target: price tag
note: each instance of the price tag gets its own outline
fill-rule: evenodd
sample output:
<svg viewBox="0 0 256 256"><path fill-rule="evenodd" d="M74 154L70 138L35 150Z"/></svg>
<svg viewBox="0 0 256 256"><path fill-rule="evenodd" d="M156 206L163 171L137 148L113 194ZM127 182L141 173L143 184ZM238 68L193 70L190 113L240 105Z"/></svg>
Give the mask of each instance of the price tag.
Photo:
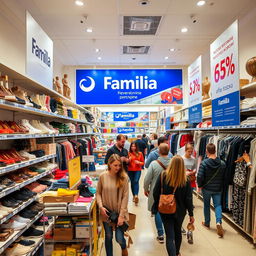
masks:
<svg viewBox="0 0 256 256"><path fill-rule="evenodd" d="M88 163L93 162L95 161L95 159L94 155L84 155L82 158L82 162L87 163L85 162L90 162Z"/></svg>

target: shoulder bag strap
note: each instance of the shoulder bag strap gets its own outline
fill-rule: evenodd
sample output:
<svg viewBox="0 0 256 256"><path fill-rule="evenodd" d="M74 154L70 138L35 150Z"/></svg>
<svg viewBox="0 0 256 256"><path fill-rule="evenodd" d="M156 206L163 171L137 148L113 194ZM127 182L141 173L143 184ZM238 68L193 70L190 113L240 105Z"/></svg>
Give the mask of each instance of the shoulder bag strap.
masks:
<svg viewBox="0 0 256 256"><path fill-rule="evenodd" d="M166 170L166 168L161 161L157 160L156 160L161 167L165 170Z"/></svg>
<svg viewBox="0 0 256 256"><path fill-rule="evenodd" d="M163 194L163 172L159 175L161 175L161 194Z"/></svg>
<svg viewBox="0 0 256 256"><path fill-rule="evenodd" d="M217 170L208 182L204 185L203 184L203 188L211 182L216 176L221 168L220 166Z"/></svg>

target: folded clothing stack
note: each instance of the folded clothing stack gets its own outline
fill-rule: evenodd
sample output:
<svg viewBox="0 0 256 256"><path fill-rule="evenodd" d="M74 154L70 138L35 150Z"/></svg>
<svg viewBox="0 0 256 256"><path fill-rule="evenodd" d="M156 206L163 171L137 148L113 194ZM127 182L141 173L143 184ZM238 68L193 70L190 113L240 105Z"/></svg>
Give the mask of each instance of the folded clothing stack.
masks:
<svg viewBox="0 0 256 256"><path fill-rule="evenodd" d="M53 121L54 122L50 122L50 124L55 128L53 129L57 129L61 135L62 134L70 133L70 129L68 125L66 124Z"/></svg>
<svg viewBox="0 0 256 256"><path fill-rule="evenodd" d="M91 204L90 203L76 202L74 203L69 203L68 208L68 213L71 214L78 214L89 213L90 208Z"/></svg>
<svg viewBox="0 0 256 256"><path fill-rule="evenodd" d="M56 215L67 214L67 207L68 203L63 202L60 202L56 203L44 203L44 205L45 209L44 209L46 214L49 215Z"/></svg>
<svg viewBox="0 0 256 256"><path fill-rule="evenodd" d="M256 117L248 117L247 119L241 122L241 125L256 125Z"/></svg>
<svg viewBox="0 0 256 256"><path fill-rule="evenodd" d="M60 188L67 189L69 187L69 183L67 179L65 178L63 178L57 181L52 184L52 190L58 190Z"/></svg>
<svg viewBox="0 0 256 256"><path fill-rule="evenodd" d="M202 112L204 117L209 116L213 115L212 114L212 106L210 105L208 106L206 106L202 108Z"/></svg>
<svg viewBox="0 0 256 256"><path fill-rule="evenodd" d="M240 104L240 108L243 109L252 108L256 107L256 97L252 97L254 98L247 98L241 101Z"/></svg>
<svg viewBox="0 0 256 256"><path fill-rule="evenodd" d="M212 121L210 120L208 120L204 122L200 122L197 126L197 128L205 128L212 127Z"/></svg>

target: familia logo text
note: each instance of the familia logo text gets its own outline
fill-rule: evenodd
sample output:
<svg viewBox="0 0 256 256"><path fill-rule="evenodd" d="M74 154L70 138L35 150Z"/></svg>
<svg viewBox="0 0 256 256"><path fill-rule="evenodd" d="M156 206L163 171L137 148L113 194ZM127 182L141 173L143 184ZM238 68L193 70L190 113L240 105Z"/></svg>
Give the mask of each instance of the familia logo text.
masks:
<svg viewBox="0 0 256 256"><path fill-rule="evenodd" d="M148 76L136 76L135 79L129 79L118 80L114 79L111 77L104 77L103 84L104 91L105 90L111 89L114 90L138 90L140 89L153 90L157 89L157 81L153 79L148 79ZM95 82L93 78L89 76L86 76L87 79L81 79L79 83L80 88L85 92L89 92L93 90L95 86ZM85 86L84 83L85 82L89 80L90 82L89 86Z"/></svg>
<svg viewBox="0 0 256 256"><path fill-rule="evenodd" d="M43 49L40 48L37 44L36 40L33 37L32 39L32 53L44 63L49 67L51 67L51 59L49 55L48 54L47 50Z"/></svg>

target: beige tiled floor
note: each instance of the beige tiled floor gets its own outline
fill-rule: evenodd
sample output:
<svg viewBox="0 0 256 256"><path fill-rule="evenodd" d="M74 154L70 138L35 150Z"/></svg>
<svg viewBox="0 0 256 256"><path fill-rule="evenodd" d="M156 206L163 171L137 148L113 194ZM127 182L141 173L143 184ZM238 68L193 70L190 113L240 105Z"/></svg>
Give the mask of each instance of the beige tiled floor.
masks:
<svg viewBox="0 0 256 256"><path fill-rule="evenodd" d="M192 245L188 244L185 235L183 239L181 251L182 256L226 256L256 256L256 250L253 245L244 238L225 222L223 224L225 231L224 239L218 238L212 221L212 230L206 230L201 226L201 222L203 219L202 201L194 197L195 213L195 225L196 229L194 233L194 244ZM129 250L129 256L163 256L167 255L164 245L159 244L156 240L156 233L153 218L151 218L150 214L147 210L147 200L143 194L142 188L140 191L140 202L138 207L135 207L130 199L129 207L129 211L137 215L136 230L131 231L130 233L133 239L134 243ZM121 255L120 247L114 241L114 256L118 256ZM105 249L103 249L102 256L105 256ZM187 219L184 220L184 227L187 223ZM214 214L212 211L212 220L214 220ZM143 180L143 175L141 178L141 184Z"/></svg>

